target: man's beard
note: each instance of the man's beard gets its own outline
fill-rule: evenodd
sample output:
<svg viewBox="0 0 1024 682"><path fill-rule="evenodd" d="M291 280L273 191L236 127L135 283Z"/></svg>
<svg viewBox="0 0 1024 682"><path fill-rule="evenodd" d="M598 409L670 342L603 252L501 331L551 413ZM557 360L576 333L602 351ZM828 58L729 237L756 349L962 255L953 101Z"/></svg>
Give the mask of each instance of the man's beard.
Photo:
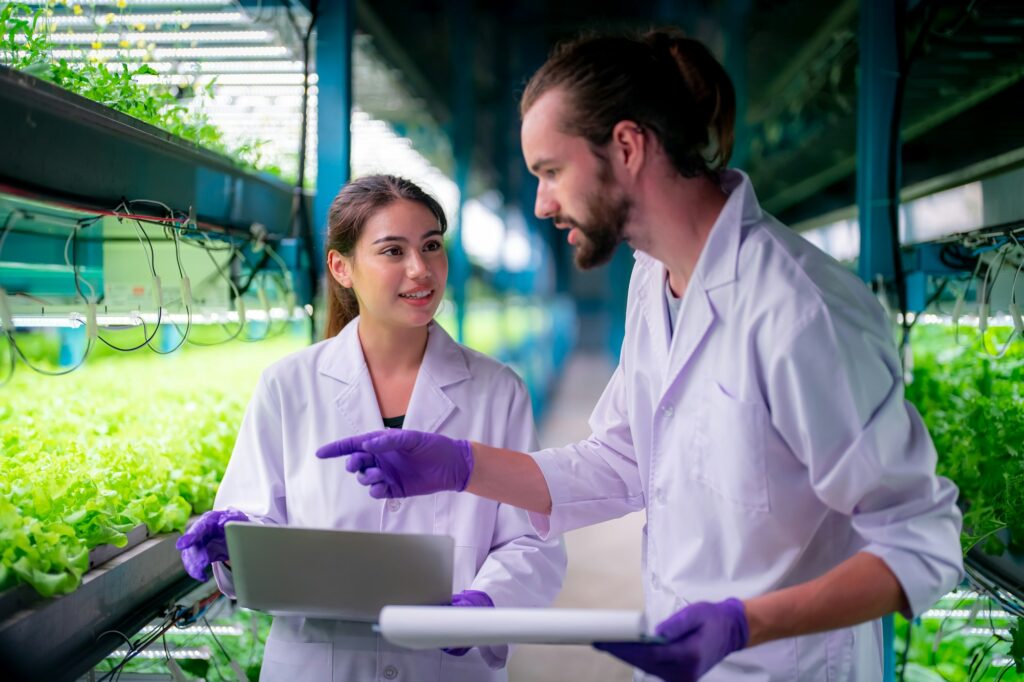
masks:
<svg viewBox="0 0 1024 682"><path fill-rule="evenodd" d="M602 187L600 191L590 196L587 201L589 217L585 224L570 220L565 221L578 229L580 234L576 248L574 259L577 266L582 269L590 269L610 262L616 248L624 239L624 230L632 209L632 201L622 194L614 195L611 182L603 178Z"/></svg>

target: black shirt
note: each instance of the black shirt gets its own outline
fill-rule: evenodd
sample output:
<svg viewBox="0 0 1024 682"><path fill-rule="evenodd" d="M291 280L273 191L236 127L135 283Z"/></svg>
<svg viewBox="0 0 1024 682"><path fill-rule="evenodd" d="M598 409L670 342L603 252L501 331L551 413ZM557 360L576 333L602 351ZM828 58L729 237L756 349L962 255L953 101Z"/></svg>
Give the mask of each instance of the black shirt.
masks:
<svg viewBox="0 0 1024 682"><path fill-rule="evenodd" d="M399 429L403 428L404 421L405 415L395 417L387 418L383 418L383 424L386 429Z"/></svg>

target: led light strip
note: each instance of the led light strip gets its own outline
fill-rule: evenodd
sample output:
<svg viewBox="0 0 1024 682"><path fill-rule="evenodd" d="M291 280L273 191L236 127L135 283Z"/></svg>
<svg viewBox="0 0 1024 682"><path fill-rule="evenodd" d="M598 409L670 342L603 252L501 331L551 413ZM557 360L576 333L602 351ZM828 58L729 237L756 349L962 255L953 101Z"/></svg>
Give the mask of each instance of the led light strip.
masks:
<svg viewBox="0 0 1024 682"><path fill-rule="evenodd" d="M244 632L243 628L237 625L211 625L210 627L193 625L188 627L180 628L175 627L167 631L168 635L176 634L189 635L194 635L209 634L211 629L215 635L234 636L241 636ZM149 634L158 630L157 626L146 626L141 630L141 634Z"/></svg>
<svg viewBox="0 0 1024 682"><path fill-rule="evenodd" d="M165 6L170 11L182 6L229 7L235 5L235 0L130 0L130 4L135 7L142 6ZM86 5L91 9L104 9L108 8L114 11L120 11L115 1L90 3ZM26 5L35 6L50 4L50 0L18 0ZM87 4L82 2L69 2L69 5L80 4Z"/></svg>
<svg viewBox="0 0 1024 682"><path fill-rule="evenodd" d="M124 39L133 43L140 41L147 43L265 43L274 39L273 32L259 30L239 30L235 31L162 31L85 33L55 33L50 36L52 43L64 45L78 44L87 45L98 42L103 44L114 43Z"/></svg>
<svg viewBox="0 0 1024 682"><path fill-rule="evenodd" d="M33 316L13 315L13 323L16 328L78 328L86 326L86 317L78 313L71 313L64 316ZM108 327L137 327L143 324L155 324L157 320L157 313L148 313L116 315L104 314L95 316L98 325ZM191 318L193 324L209 324L238 323L239 315L235 310L216 313L194 313ZM300 319L304 317L302 310L296 306L289 315L288 309L281 307L270 308L269 320L274 321L281 321L293 319ZM250 322L264 322L268 320L267 310L257 308L245 310L245 321ZM181 313L169 313L165 311L160 318L162 323L184 324L188 322L188 315Z"/></svg>
<svg viewBox="0 0 1024 682"><path fill-rule="evenodd" d="M243 58L250 57L257 58L292 57L291 52L286 46L251 46L247 47L212 47L178 48L157 48L151 52L154 60L221 58ZM105 59L126 58L141 61L149 55L149 51L142 49L101 49L97 50L53 50L54 59L79 59L84 51L86 57Z"/></svg>
<svg viewBox="0 0 1024 682"><path fill-rule="evenodd" d="M930 609L920 616L923 619L934 619L955 618L964 619L970 617L972 612L968 609ZM1006 619L1011 615L1005 610L992 610L990 613L986 608L981 611L974 614L976 618L980 617L996 619Z"/></svg>
<svg viewBox="0 0 1024 682"><path fill-rule="evenodd" d="M59 15L48 18L48 22L59 27L91 27L97 25L119 25L132 26L138 24L164 24L173 25L192 24L197 25L224 24L228 25L235 24L252 25L253 19L243 12L183 12L179 13L111 13L112 17L108 23L106 15L100 17L65 15Z"/></svg>
<svg viewBox="0 0 1024 682"><path fill-rule="evenodd" d="M207 660L211 659L211 653L208 647L201 647L197 648L192 648L169 650L170 658L182 660L190 660L194 659ZM168 657L163 650L158 648L134 652L133 657L148 659L164 659ZM128 655L130 651L123 649L118 649L108 654L107 659L121 659Z"/></svg>

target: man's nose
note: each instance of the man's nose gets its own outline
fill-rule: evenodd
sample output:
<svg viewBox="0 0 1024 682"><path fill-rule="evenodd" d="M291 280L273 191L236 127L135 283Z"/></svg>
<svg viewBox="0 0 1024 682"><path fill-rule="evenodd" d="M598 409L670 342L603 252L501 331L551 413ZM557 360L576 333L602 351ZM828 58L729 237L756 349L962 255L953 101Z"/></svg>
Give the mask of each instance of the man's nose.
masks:
<svg viewBox="0 0 1024 682"><path fill-rule="evenodd" d="M544 219L549 218L557 214L558 210L558 204L542 186L538 188L535 204L535 214L537 218Z"/></svg>

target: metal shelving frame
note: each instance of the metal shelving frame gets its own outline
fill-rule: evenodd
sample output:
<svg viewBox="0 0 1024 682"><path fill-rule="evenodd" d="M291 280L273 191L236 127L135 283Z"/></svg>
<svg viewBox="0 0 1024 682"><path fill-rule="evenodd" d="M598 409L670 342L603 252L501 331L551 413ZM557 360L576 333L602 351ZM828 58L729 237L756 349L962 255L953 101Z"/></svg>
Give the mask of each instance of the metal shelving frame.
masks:
<svg viewBox="0 0 1024 682"><path fill-rule="evenodd" d="M227 158L27 74L0 66L0 126L4 140L0 163L0 196L52 203L62 211L110 210L124 199L153 199L195 216L196 228L215 235L248 238L253 223L263 224L272 240L290 236L294 188L275 177L244 170ZM15 682L23 680L74 680L91 669L126 641L117 632L130 636L162 614L199 584L184 573L175 543L178 533L146 538L145 527L134 530L127 548L99 547L90 554L90 569L72 594L45 599L25 584L0 593L0 679ZM45 231L23 238L43 241L48 237Z"/></svg>

